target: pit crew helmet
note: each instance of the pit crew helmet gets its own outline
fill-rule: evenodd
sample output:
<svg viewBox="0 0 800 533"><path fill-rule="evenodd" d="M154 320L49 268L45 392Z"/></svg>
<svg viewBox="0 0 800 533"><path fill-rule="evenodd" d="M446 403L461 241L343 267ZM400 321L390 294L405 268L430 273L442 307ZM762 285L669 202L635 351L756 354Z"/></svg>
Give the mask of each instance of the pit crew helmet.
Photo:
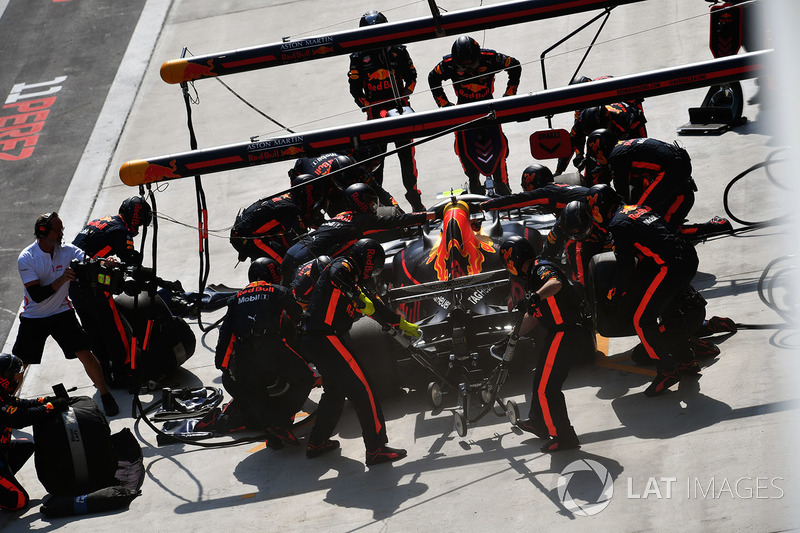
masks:
<svg viewBox="0 0 800 533"><path fill-rule="evenodd" d="M461 36L452 44L451 55L453 60L458 67L460 71L469 71L477 68L480 59L481 47L475 39L467 36Z"/></svg>
<svg viewBox="0 0 800 533"><path fill-rule="evenodd" d="M530 191L541 187L554 181L553 174L549 168L540 164L531 164L522 172L521 183L522 189L525 191Z"/></svg>
<svg viewBox="0 0 800 533"><path fill-rule="evenodd" d="M607 165L609 156L617 143L616 137L611 131L604 128L600 128L591 132L587 139L587 147L586 154L587 158L599 165Z"/></svg>
<svg viewBox="0 0 800 533"><path fill-rule="evenodd" d="M248 270L248 278L251 283L257 281L264 281L268 283L280 283L282 279L281 265L274 259L266 257L263 257L253 260Z"/></svg>
<svg viewBox="0 0 800 533"><path fill-rule="evenodd" d="M388 22L388 20L382 12L374 10L367 12L363 14L359 22L359 27L369 26Z"/></svg>
<svg viewBox="0 0 800 533"><path fill-rule="evenodd" d="M604 184L598 184L589 188L586 197L586 201L591 213L592 219L599 224L607 224L616 208L623 203L622 198L615 192L611 186Z"/></svg>
<svg viewBox="0 0 800 533"><path fill-rule="evenodd" d="M526 272L522 271L523 266L527 261L535 259L537 254L532 244L522 236L514 235L505 240L501 245L499 251L506 268L512 275L526 276Z"/></svg>
<svg viewBox="0 0 800 533"><path fill-rule="evenodd" d="M376 193L367 185L363 183L355 183L347 187L344 192L344 196L354 211L366 214L375 214L377 210L378 199Z"/></svg>
<svg viewBox="0 0 800 533"><path fill-rule="evenodd" d="M12 394L14 393L18 385L18 374L23 371L23 361L14 355L7 353L0 353L0 388L7 393Z"/></svg>
<svg viewBox="0 0 800 533"><path fill-rule="evenodd" d="M566 205L561 214L560 219L560 225L565 234L569 239L577 241L584 241L591 233L593 225L593 221L590 208L588 204L585 200L573 200Z"/></svg>
<svg viewBox="0 0 800 533"><path fill-rule="evenodd" d="M371 277L376 276L382 271L385 260L385 253L381 245L376 240L365 238L356 242L349 251L348 255L355 264L356 268L360 271L360 276L362 280L367 280Z"/></svg>
<svg viewBox="0 0 800 533"><path fill-rule="evenodd" d="M134 196L124 200L120 206L119 210L119 214L128 227L137 235L140 226L148 226L152 220L152 210L143 197L138 196Z"/></svg>

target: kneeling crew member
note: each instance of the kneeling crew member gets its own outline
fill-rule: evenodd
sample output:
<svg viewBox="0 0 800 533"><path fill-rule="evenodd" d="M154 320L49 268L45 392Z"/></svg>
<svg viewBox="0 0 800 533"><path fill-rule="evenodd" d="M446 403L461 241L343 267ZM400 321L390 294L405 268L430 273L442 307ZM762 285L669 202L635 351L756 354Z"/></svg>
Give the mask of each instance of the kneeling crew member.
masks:
<svg viewBox="0 0 800 533"><path fill-rule="evenodd" d="M305 361L280 335L282 320L299 321L302 311L289 289L280 285L281 275L280 264L269 258L260 258L252 262L248 272L249 284L232 298L222 325L216 349L215 363L218 369L223 370L223 384L230 394L241 403L247 422L267 431L270 435L269 444L271 448L281 448L284 443L299 445L290 429L293 417L302 407L314 384L315 376ZM270 390L275 382L288 387L279 387L280 391Z"/></svg>

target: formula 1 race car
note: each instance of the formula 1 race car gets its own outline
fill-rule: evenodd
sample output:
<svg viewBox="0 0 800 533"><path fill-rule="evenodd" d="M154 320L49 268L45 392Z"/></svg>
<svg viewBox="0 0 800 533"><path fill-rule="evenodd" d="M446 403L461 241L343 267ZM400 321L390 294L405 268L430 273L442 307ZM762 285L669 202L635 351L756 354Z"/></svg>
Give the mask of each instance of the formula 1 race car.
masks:
<svg viewBox="0 0 800 533"><path fill-rule="evenodd" d="M541 250L545 235L555 221L554 215L531 211L520 212L500 217L496 212L486 215L478 208L481 202L488 200L486 196L454 192L432 208L441 217L441 223L424 229L421 235L385 243L387 260L379 282L381 296L408 320L419 325L423 335L421 340L410 346L406 343L392 354L398 364L413 359L427 369L435 380L428 385L434 407L441 405L443 395L465 384L480 388L497 362L490 354L490 347L508 336L515 319L508 304L522 295L524 288L511 282L498 251L503 241L513 235L523 236L532 242L536 250Z"/></svg>

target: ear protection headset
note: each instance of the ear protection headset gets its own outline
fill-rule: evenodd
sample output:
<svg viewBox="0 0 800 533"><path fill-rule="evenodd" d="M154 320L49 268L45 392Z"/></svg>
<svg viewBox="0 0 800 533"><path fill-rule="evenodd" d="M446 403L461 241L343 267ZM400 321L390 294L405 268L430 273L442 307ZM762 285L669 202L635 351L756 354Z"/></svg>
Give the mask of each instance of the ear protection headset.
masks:
<svg viewBox="0 0 800 533"><path fill-rule="evenodd" d="M34 233L36 238L41 238L45 236L49 233L51 229L51 225L53 218L58 216L58 212L52 212L48 214L43 214L39 216L36 222L34 229Z"/></svg>

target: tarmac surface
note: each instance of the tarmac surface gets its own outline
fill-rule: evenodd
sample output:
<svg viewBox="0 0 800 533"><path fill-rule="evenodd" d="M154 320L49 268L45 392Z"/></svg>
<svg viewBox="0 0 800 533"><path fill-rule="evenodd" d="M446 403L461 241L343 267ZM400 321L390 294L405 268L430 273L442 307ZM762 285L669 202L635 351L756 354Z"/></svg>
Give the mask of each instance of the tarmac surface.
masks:
<svg viewBox="0 0 800 533"><path fill-rule="evenodd" d="M722 354L702 361L703 374L654 399L642 395L653 374L629 361L634 338L601 339L598 363L574 368L565 385L566 404L583 447L552 455L539 453L541 442L490 413L460 438L453 429L453 400L431 413L426 391L408 386L383 398L390 445L408 449L406 460L367 469L355 412L347 406L337 430L342 450L308 461L300 449L271 450L258 443L218 450L179 444L158 446L153 430L132 418L127 391L113 391L123 412L110 420L113 432L129 426L141 443L147 472L141 494L125 511L49 520L38 511L45 493L31 459L17 476L32 498L29 509L0 516L0 527L8 531L100 531L180 528L197 531L309 531L511 530L646 531L679 528L689 531L781 531L797 529L798 473L793 445L797 436L797 333L774 308L792 310L795 301L787 283L794 271L786 256L797 252L792 224L781 224L705 242L697 247L701 265L694 284L708 302L707 315L725 316L746 327L718 341ZM58 2L0 1L0 29L15 28L21 37L15 53L5 41L0 50L33 59L36 34L61 31L69 37L93 33L95 40L54 39L49 48L71 45L89 55L77 64L49 61L19 63L0 83L2 94L11 94L13 84L49 80L74 73L82 88L64 87L50 116L27 167L2 164L1 192L14 206L3 222L2 279L5 350L9 352L17 331L5 315L17 313L21 293L13 259L29 242L28 229L40 212L57 209L64 219L69 242L87 220L114 213L123 199L137 192L119 181L118 170L125 161L189 150L186 114L180 89L159 79L159 65L187 50L199 55L354 28L363 12L379 8L392 21L429 15L427 3L340 1L307 0L290 2L195 0L146 0L125 3L73 0ZM701 105L706 88L646 99L648 136L666 141L679 139L690 154L699 191L690 218L694 223L724 214L723 191L733 178L792 142L779 120L798 113L774 92L759 105L744 104L746 123L717 136L680 136L675 129L688 122L688 108ZM708 2L651 0L615 8L580 72L590 76L630 74L708 59ZM222 81L262 112L297 132L364 121L348 94L346 56L227 76ZM211 232L209 282L241 287L247 277L226 237L238 210L256 199L286 188L288 162L213 174L203 178ZM176 180L155 187L159 213L158 276L196 287L199 264L194 180ZM254 135L280 135L285 131L249 108L215 80L200 80L193 85L193 121L200 148L242 142ZM515 56L524 64L519 93L543 90L539 54L596 13L583 14L474 33L483 46ZM787 162L771 166L772 176L759 168L731 189L729 208L738 218L751 221L771 220L793 209ZM441 191L465 182L449 135L416 148L422 202L430 206ZM21 396L41 396L57 382L100 400L78 362L67 361L50 340L42 364L28 369ZM221 386L213 360L216 330L203 334L195 323L197 351L166 384ZM453 37L407 45L420 77L411 105L417 112L436 108L427 86L427 72L449 51ZM591 29L549 53L546 65L550 88L568 84L594 34ZM541 118L503 126L512 150L507 162L513 191L519 190L519 175L531 161L527 136L549 125ZM501 391L528 414L531 373L523 361ZM352 333L356 341L379 352L385 344L378 327L362 319ZM405 206L396 156L387 159L384 186ZM786 11L769 21L776 36L799 12L789 1L776 3ZM441 3L449 11L479 6L477 0ZM777 68L772 84L796 80L798 74ZM553 116L553 127L571 127L572 115ZM757 92L754 79L742 82L746 100ZM605 508L592 505L612 488ZM222 315L218 312L202 316L206 326ZM496 89L501 92L507 79L500 73ZM404 385L421 379L399 376ZM157 396L146 392L145 404Z"/></svg>

